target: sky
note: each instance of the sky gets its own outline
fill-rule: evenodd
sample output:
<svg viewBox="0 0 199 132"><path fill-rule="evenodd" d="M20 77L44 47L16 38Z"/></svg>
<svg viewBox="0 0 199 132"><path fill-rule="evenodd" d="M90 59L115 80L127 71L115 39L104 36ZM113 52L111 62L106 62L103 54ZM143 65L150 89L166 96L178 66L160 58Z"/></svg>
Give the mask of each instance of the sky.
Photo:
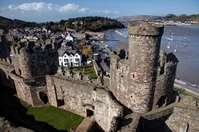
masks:
<svg viewBox="0 0 199 132"><path fill-rule="evenodd" d="M0 0L0 16L7 17L5 18L24 20L24 21L39 22L55 21L57 22L63 19L64 20L71 18L86 16L100 16L112 18L116 18L122 16L146 15L164 16L168 14L172 14L179 15L184 14L188 15L195 14L199 14L199 0Z"/></svg>

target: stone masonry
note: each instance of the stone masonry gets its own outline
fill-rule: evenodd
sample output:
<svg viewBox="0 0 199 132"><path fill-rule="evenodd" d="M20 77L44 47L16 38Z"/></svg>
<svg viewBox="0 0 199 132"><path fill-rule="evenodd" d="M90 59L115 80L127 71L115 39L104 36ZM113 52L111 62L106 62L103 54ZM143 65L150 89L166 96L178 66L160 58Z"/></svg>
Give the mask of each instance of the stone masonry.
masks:
<svg viewBox="0 0 199 132"><path fill-rule="evenodd" d="M61 44L49 39L32 42L25 42L16 44L10 47L12 56L4 56L10 49L5 47L6 43L0 43L0 51L8 50L0 53L1 57L0 62L0 83L9 87L15 88L19 98L34 106L41 106L47 104L64 109L85 117L92 117L95 121L97 128L106 132L121 131L135 131L139 132L144 131L173 131L194 132L198 131L198 108L197 103L190 99L179 102L171 103L174 99L173 88L178 60L173 53L166 53L160 50L161 37L164 29L163 25L152 25L146 22L142 22L136 25L128 24L129 42L129 46L128 57L121 57L123 56L111 53L110 78L103 78L103 76L99 76L98 79L92 79L88 76L85 76L80 73L74 73L64 68L58 67L58 54L57 50Z"/></svg>
<svg viewBox="0 0 199 132"><path fill-rule="evenodd" d="M161 25L155 26L157 25L151 25L146 22L141 23L137 25L128 24L129 42L129 50L128 59L122 59L116 55L112 55L111 60L111 65L110 70L111 68L110 88L113 93L118 100L127 107L131 109L132 111L140 113L144 113L156 108L164 105L169 103L175 77L175 73L178 60L177 61L176 56L171 53L167 55L164 51L159 52L160 50L161 35L162 37L164 27Z"/></svg>

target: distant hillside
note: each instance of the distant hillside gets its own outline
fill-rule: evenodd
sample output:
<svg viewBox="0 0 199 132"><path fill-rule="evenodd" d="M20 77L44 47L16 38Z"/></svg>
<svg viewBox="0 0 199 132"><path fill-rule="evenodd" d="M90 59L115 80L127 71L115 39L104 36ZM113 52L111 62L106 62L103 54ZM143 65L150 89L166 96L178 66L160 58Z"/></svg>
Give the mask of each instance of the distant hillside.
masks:
<svg viewBox="0 0 199 132"><path fill-rule="evenodd" d="M4 29L5 31L9 29L18 28L22 28L27 27L36 26L36 23L34 22L26 22L21 20L13 19L15 20L10 19L0 16L0 29Z"/></svg>
<svg viewBox="0 0 199 132"><path fill-rule="evenodd" d="M162 18L160 16L156 16L146 15L137 15L135 16L123 16L116 18L116 20L121 21L136 21L145 20L149 20L153 19Z"/></svg>
<svg viewBox="0 0 199 132"><path fill-rule="evenodd" d="M86 31L84 30L97 31L101 31L109 29L122 28L125 26L120 22L114 19L111 19L106 17L102 17L94 16L96 17L88 16L90 17L85 17L71 18L67 20L62 20L61 19L60 24L66 24L67 27L70 28L78 30L82 30Z"/></svg>
<svg viewBox="0 0 199 132"><path fill-rule="evenodd" d="M118 21L117 20L104 17L100 17L94 16L96 17L88 16L90 17L85 17L71 18L67 20L62 20L59 22L47 22L42 24L44 24L50 29L56 31L63 31L65 26L68 28L77 29L75 30L80 30L101 31L109 29L122 28L125 26L120 22ZM0 29L2 29L6 31L10 29L16 28L33 27L37 26L41 26L41 24L38 24L34 22L26 22L21 20L13 19L15 20L10 19L0 16Z"/></svg>
<svg viewBox="0 0 199 132"><path fill-rule="evenodd" d="M147 20L151 20L158 19L166 20L181 21L181 22L188 21L198 21L199 23L199 14L195 14L191 15L182 14L178 16L177 16L174 14L169 14L165 16L157 16L145 15L129 16L123 16L116 18L116 20L121 21L134 21Z"/></svg>
<svg viewBox="0 0 199 132"><path fill-rule="evenodd" d="M182 14L178 16L177 16L174 14L168 14L162 18L166 20L181 21L181 22L188 21L198 21L199 23L199 14L194 14L190 15Z"/></svg>

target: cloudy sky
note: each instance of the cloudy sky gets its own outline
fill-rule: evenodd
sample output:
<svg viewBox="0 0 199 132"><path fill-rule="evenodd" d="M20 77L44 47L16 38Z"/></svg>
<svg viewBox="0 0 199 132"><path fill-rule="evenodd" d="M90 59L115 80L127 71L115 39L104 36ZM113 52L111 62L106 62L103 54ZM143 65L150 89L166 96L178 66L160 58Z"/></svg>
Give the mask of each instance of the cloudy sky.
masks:
<svg viewBox="0 0 199 132"><path fill-rule="evenodd" d="M154 15L163 16L170 13L178 15L183 14L188 14L186 15L195 14L199 14L199 0L42 0L44 1L36 0L0 0L0 16L2 16L13 19L18 19L28 21L40 22L53 21L59 21L62 19L67 20L65 19L83 16L101 16L113 18L116 18L120 16L144 15Z"/></svg>

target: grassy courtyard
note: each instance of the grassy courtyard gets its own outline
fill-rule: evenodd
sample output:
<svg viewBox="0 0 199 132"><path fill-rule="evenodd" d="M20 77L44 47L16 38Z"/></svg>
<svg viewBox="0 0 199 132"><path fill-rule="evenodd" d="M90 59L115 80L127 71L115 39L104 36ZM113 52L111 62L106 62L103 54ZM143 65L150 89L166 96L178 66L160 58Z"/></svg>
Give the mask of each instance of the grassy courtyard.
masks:
<svg viewBox="0 0 199 132"><path fill-rule="evenodd" d="M17 114L24 118L36 123L37 124L45 129L49 130L50 131L66 131L72 128L76 128L83 119L84 118L80 116L62 109L51 106L35 107L27 107L27 104L21 100L17 98L17 94L16 94L15 90L5 87L1 86L0 100L6 104L12 112ZM6 113L1 113L6 111L1 111L0 117L6 115ZM14 122L13 122L14 124L16 123Z"/></svg>
<svg viewBox="0 0 199 132"><path fill-rule="evenodd" d="M83 117L80 117L80 116L64 110L62 109L56 108L52 106L46 106L42 107L30 107L26 113L28 115L30 115L34 116L35 120L36 121L49 123L47 124L58 130L69 130L71 128L76 128L80 123L83 119Z"/></svg>
<svg viewBox="0 0 199 132"><path fill-rule="evenodd" d="M70 69L74 71L75 73L75 71L79 71L83 73L85 75L89 75L94 79L98 78L97 77L97 75L93 66L82 66L80 67L70 67Z"/></svg>

